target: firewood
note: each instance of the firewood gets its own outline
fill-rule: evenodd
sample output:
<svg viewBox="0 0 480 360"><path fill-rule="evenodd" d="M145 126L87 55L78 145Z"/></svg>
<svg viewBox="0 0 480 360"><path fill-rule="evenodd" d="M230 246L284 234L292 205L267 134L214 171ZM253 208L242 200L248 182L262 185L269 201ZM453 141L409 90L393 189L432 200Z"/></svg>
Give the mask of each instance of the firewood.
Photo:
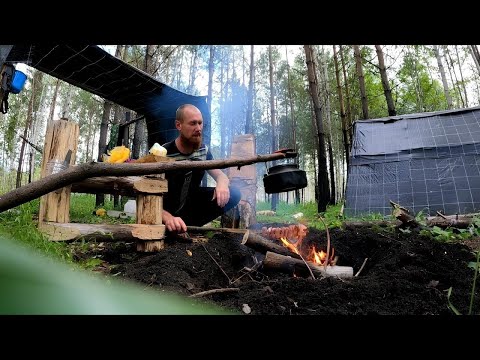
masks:
<svg viewBox="0 0 480 360"><path fill-rule="evenodd" d="M309 267L316 276L322 277L329 276L335 276L341 278L353 278L353 268L345 266L319 266L308 261L308 266L301 260L292 257L279 254L273 252L267 251L266 255L263 261L263 265L264 269L275 270L294 275L309 276Z"/></svg>
<svg viewBox="0 0 480 360"><path fill-rule="evenodd" d="M302 241L307 234L308 229L305 225L301 224L297 224L284 227L263 227L262 230L261 235L267 238L272 239L279 240L283 238L290 240Z"/></svg>
<svg viewBox="0 0 480 360"><path fill-rule="evenodd" d="M250 231L247 231L245 234L241 243L242 244L251 248L259 252L264 254L268 252L273 252L284 255L288 256L292 256L295 258L299 259L301 258L298 254L294 253L284 246L280 244L275 243L265 238L260 235Z"/></svg>

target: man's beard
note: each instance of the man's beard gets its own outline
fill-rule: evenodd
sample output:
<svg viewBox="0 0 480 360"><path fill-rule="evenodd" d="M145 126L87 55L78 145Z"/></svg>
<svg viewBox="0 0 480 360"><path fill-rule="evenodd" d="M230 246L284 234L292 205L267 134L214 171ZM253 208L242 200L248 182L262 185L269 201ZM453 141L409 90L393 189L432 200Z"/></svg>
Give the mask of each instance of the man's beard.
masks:
<svg viewBox="0 0 480 360"><path fill-rule="evenodd" d="M186 141L187 142L191 144L194 150L198 150L200 147L202 143L203 137L202 135L198 136L193 136L189 139L184 138Z"/></svg>

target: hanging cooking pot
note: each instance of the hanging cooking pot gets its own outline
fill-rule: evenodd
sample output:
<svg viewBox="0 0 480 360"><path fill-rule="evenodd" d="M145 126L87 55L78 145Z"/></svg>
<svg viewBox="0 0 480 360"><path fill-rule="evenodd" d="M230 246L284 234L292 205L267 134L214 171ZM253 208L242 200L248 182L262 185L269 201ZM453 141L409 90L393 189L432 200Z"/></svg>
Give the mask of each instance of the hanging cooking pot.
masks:
<svg viewBox="0 0 480 360"><path fill-rule="evenodd" d="M300 170L298 164L282 164L273 166L267 169L267 171L263 178L265 192L269 194L274 193L286 192L304 188L307 186L307 179L305 170Z"/></svg>

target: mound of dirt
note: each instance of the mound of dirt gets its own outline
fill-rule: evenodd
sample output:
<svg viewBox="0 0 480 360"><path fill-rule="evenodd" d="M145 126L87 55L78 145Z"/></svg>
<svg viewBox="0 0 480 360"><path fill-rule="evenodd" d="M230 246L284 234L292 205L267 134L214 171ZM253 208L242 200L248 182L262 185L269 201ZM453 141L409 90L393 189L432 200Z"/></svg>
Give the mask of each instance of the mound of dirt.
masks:
<svg viewBox="0 0 480 360"><path fill-rule="evenodd" d="M264 256L241 244L242 235L218 232L211 234L190 233L194 241L189 243L166 239L166 249L157 253L136 253L135 243L110 243L93 251L103 262L104 272L130 281L134 281L159 290L168 290L187 296L212 289L239 288L233 291L219 292L201 297L201 301L211 302L236 312L254 315L337 315L365 314L398 315L417 314L454 315L448 306L447 291L452 288L450 302L463 314L468 314L474 271L468 264L476 260L470 246L457 243L442 243L414 232L408 234L391 231L363 228L354 230L330 230L331 241L338 259L337 265L351 266L356 274L365 261L365 265L358 275L350 279L327 277L315 279L295 276L265 269L261 263ZM315 245L318 249L326 246L326 232L310 228L304 242L305 246ZM480 313L477 300L473 312ZM480 296L477 289L476 299Z"/></svg>

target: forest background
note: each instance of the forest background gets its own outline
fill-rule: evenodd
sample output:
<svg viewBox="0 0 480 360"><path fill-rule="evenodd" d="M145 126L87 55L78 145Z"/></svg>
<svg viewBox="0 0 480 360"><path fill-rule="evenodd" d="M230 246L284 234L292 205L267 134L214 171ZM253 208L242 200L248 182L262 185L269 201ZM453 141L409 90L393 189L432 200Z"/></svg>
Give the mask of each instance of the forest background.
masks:
<svg viewBox="0 0 480 360"><path fill-rule="evenodd" d="M354 121L398 115L479 106L480 55L475 45L102 45L101 47L129 64L146 72L163 83L188 94L206 96L211 110L211 149L215 159L229 158L232 140L236 135L250 133L255 134L257 154L264 154L286 147L294 148L299 152L298 165L307 172L309 186L296 194L282 193L271 202L317 202L319 211L324 211L327 205L343 202ZM125 119L126 109L28 66L23 66L28 78L24 91L9 98L10 108L8 114L0 114L0 192L6 192L40 178L41 151L48 122L64 117L79 124L80 134L76 163L99 161L105 149L114 147L117 125ZM148 152L146 129L143 119L129 126L132 158L138 158ZM257 164L258 200L270 201L264 191L261 180L267 164ZM102 143L101 128L106 132L106 143ZM142 115L133 113L131 118Z"/></svg>

